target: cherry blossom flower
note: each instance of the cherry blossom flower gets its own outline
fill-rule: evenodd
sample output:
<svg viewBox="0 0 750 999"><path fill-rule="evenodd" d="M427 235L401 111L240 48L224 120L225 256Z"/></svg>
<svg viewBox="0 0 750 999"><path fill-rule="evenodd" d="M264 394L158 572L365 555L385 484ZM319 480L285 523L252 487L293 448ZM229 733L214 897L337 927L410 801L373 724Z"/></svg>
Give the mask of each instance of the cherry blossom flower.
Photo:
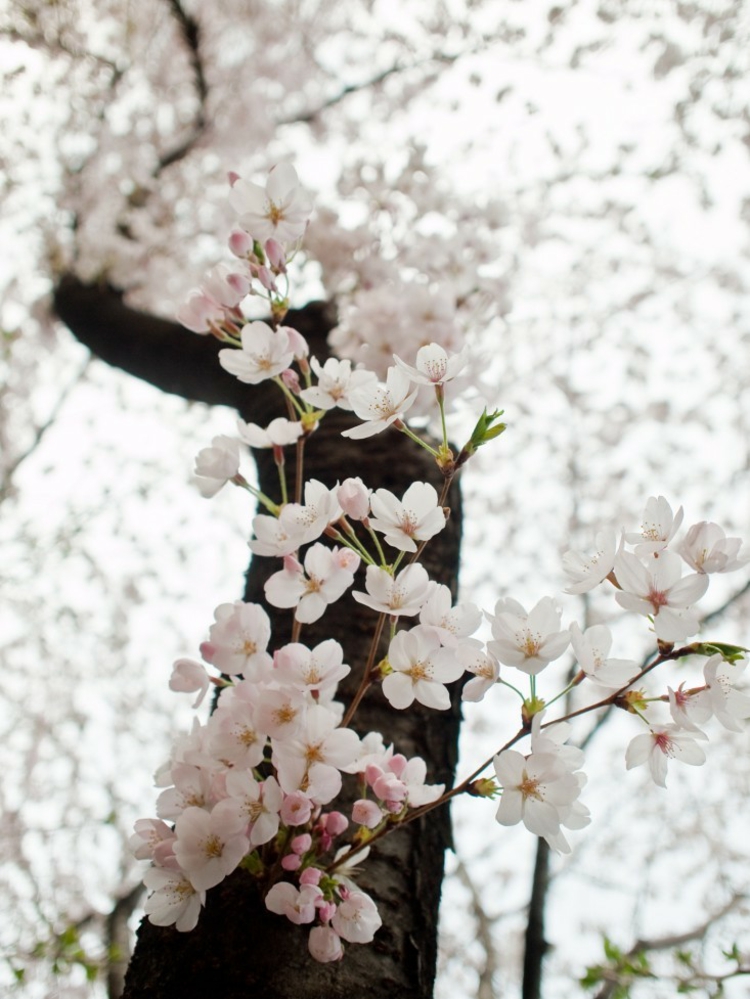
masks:
<svg viewBox="0 0 750 999"><path fill-rule="evenodd" d="M356 943L366 943L371 942L375 934L383 923L373 899L362 891L356 891L347 894L346 898L338 905L336 912L331 920L332 927L345 941Z"/></svg>
<svg viewBox="0 0 750 999"><path fill-rule="evenodd" d="M303 432L301 421L291 421L281 416L271 421L265 429L251 423L238 419L237 423L239 435L242 441L255 448L284 447L296 442Z"/></svg>
<svg viewBox="0 0 750 999"><path fill-rule="evenodd" d="M731 572L744 567L750 560L750 555L739 556L742 540L738 538L727 538L722 528L715 523L702 521L692 526L676 550L687 564L697 572L706 574Z"/></svg>
<svg viewBox="0 0 750 999"><path fill-rule="evenodd" d="M385 489L378 489L371 497L371 508L373 516L370 520L370 525L373 529L383 533L388 544L402 551L417 552L416 541L426 541L438 533L445 527L446 519L442 508L438 504L438 494L433 486L424 482L414 482L408 488L400 502L393 493Z"/></svg>
<svg viewBox="0 0 750 999"><path fill-rule="evenodd" d="M579 665L588 678L604 687L618 689L626 685L641 669L635 661L607 657L613 641L610 629L603 625L595 625L583 632L575 621L570 627L571 642Z"/></svg>
<svg viewBox="0 0 750 999"><path fill-rule="evenodd" d="M401 709L409 707L415 699L427 707L443 710L450 708L450 695L444 684L458 679L464 670L451 650L441 648L438 637L430 630L418 626L410 631L400 631L389 646L388 660L393 672L386 676L382 684L384 694L394 708Z"/></svg>
<svg viewBox="0 0 750 999"><path fill-rule="evenodd" d="M398 355L393 355L397 365L406 372L413 383L424 385L442 385L455 377L463 370L468 361L468 347L464 346L458 354L448 354L442 346L436 343L431 343L422 347L417 351L416 360L416 366L407 365Z"/></svg>
<svg viewBox="0 0 750 999"><path fill-rule="evenodd" d="M209 677L203 665L193 660L186 658L175 660L169 683L169 688L174 691L192 693L197 692L198 696L193 704L193 708L199 707L205 697L210 685Z"/></svg>
<svg viewBox="0 0 750 999"><path fill-rule="evenodd" d="M649 498L644 509L640 533L636 532L626 533L624 537L628 544L635 545L634 552L636 556L644 556L661 552L666 548L676 533L683 519L683 510L681 506L673 516L671 507L664 496Z"/></svg>
<svg viewBox="0 0 750 999"><path fill-rule="evenodd" d="M157 814L161 819L174 820L188 807L209 807L215 803L213 791L213 777L210 771L204 768L186 763L177 763L171 769L171 776L174 786L164 790L157 799Z"/></svg>
<svg viewBox="0 0 750 999"><path fill-rule="evenodd" d="M227 765L249 768L258 766L263 760L268 734L262 730L258 722L256 705L237 696L230 698L225 695L220 699L218 707L207 723L209 734L209 744L213 754Z"/></svg>
<svg viewBox="0 0 750 999"><path fill-rule="evenodd" d="M314 959L322 963L330 963L343 959L344 949L341 943L341 939L334 929L328 926L316 926L311 929L308 939L308 948L311 955Z"/></svg>
<svg viewBox="0 0 750 999"><path fill-rule="evenodd" d="M731 731L742 732L745 727L739 722L750 718L750 696L734 689L733 684L743 672L746 666L745 662L730 664L726 663L721 655L717 654L709 658L704 665L704 677L707 688L697 696L706 701L712 713L723 726Z"/></svg>
<svg viewBox="0 0 750 999"><path fill-rule="evenodd" d="M528 613L518 602L510 598L498 601L494 615L487 615L491 621L494 640L488 643L487 648L503 664L513 666L530 675L536 675L564 652L570 642L569 630L560 628L561 612L550 597L544 597Z"/></svg>
<svg viewBox="0 0 750 999"><path fill-rule="evenodd" d="M427 597L429 589L429 578L426 570L418 563L413 563L401 571L395 578L386 570L376 566L367 566L365 584L367 592L354 591L352 595L359 602L376 611L394 616L413 616L419 612Z"/></svg>
<svg viewBox="0 0 750 999"><path fill-rule="evenodd" d="M377 383L377 379L375 373L364 369L352 369L352 362L348 360L339 360L331 357L322 366L314 356L310 361L310 365L318 380L318 384L302 390L300 394L304 401L318 409L329 410L335 407L349 411L353 408L349 400L349 394L352 390Z"/></svg>
<svg viewBox="0 0 750 999"><path fill-rule="evenodd" d="M266 651L271 635L270 621L264 609L259 604L238 601L217 606L214 613L215 624L210 627L209 640L200 646L202 657L226 675L241 675L252 677L262 675L270 665L271 659Z"/></svg>
<svg viewBox="0 0 750 999"><path fill-rule="evenodd" d="M252 848L268 843L279 830L279 813L283 800L283 794L274 776L267 777L262 783L255 780L248 771L234 770L226 775L226 788L228 797L218 803L213 811L219 821L230 827L237 827L246 831L249 825L249 843Z"/></svg>
<svg viewBox="0 0 750 999"><path fill-rule="evenodd" d="M240 830L242 826L237 822L228 822L226 816L214 812L209 813L200 808L190 806L178 817L175 828L177 839L174 848L176 858L195 889L199 891L207 890L218 884L236 868L249 849L249 840Z"/></svg>
<svg viewBox="0 0 750 999"><path fill-rule="evenodd" d="M591 556L569 550L562 556L563 568L571 582L564 592L571 594L580 594L589 591L602 582L613 569L617 546L615 531L607 530L596 533L596 550Z"/></svg>
<svg viewBox="0 0 750 999"><path fill-rule="evenodd" d="M621 551L616 558L615 567L616 577L622 589L616 593L616 601L625 609L648 616L653 615L656 634L659 639L666 642L681 641L698 630L698 613L689 608L705 593L709 583L707 575L694 574L681 578L681 560L676 554L661 550L658 559L651 560L648 568L633 554Z"/></svg>
<svg viewBox="0 0 750 999"><path fill-rule="evenodd" d="M338 715L319 703L308 708L302 732L294 741L286 742L273 741L273 760L281 787L287 794L302 789L313 801L319 796L309 785L316 780L322 789L329 779L337 780L338 786L329 785L324 793L329 793L331 787L336 787L326 800L317 800L317 804L324 804L337 794L340 787L340 776L338 770L349 765L357 755L360 739L351 729L338 727ZM317 766L319 771L316 776L310 772Z"/></svg>
<svg viewBox="0 0 750 999"><path fill-rule="evenodd" d="M328 525L340 519L342 512L336 496L337 487L330 489L317 480L312 479L305 482L304 493L305 505L290 503L283 507L279 519L284 530L291 536L301 536L300 544L306 544L315 540L322 535Z"/></svg>
<svg viewBox="0 0 750 999"><path fill-rule="evenodd" d="M242 349L226 348L219 351L219 362L224 369L244 383L257 384L281 374L293 362L294 352L284 328L275 331L262 321L255 321L244 326L241 332Z"/></svg>
<svg viewBox="0 0 750 999"><path fill-rule="evenodd" d="M175 925L177 931L188 932L194 929L197 924L201 907L205 904L206 890L197 890L182 871L153 867L144 874L143 883L151 892L144 905L144 910L151 923L157 926Z"/></svg>
<svg viewBox="0 0 750 999"><path fill-rule="evenodd" d="M359 556L349 550L336 547L332 549L318 543L310 547L305 557L304 570L297 559L290 555L284 558L284 569L270 577L265 584L264 591L268 602L276 607L295 607L295 619L302 623L311 623L318 620L324 613L328 605L338 600L353 583L356 570L360 562Z"/></svg>
<svg viewBox="0 0 750 999"><path fill-rule="evenodd" d="M296 738L301 732L308 703L301 690L285 684L279 689L270 688L265 685L256 695L254 700L255 718L259 727L273 739L288 740Z"/></svg>
<svg viewBox="0 0 750 999"><path fill-rule="evenodd" d="M218 263L207 272L201 283L201 290L210 298L217 302L221 306L228 309L234 308L249 294L251 282L248 273L239 273L232 265L225 263Z"/></svg>
<svg viewBox="0 0 750 999"><path fill-rule="evenodd" d="M580 793L580 785L575 775L570 772L558 754L548 753L532 753L528 758L513 750L506 750L494 758L494 768L503 791L496 817L500 824L510 826L522 821L529 831L548 840L551 846L558 836L563 817L568 814L568 810Z"/></svg>
<svg viewBox="0 0 750 999"><path fill-rule="evenodd" d="M475 604L467 602L452 606L452 596L449 588L441 584L432 583L429 597L421 609L419 618L420 624L433 629L437 633L442 645L449 647L456 647L461 639L468 637L478 629L482 620L482 613Z"/></svg>
<svg viewBox="0 0 750 999"><path fill-rule="evenodd" d="M408 375L396 367L390 367L387 372L385 384L377 382L368 382L350 391L349 400L352 408L357 416L367 422L343 432L342 435L354 439L363 439L374 435L382 431L402 416L413 405L418 390L412 389Z"/></svg>
<svg viewBox="0 0 750 999"><path fill-rule="evenodd" d="M293 243L304 234L312 209L308 196L301 190L296 170L289 163L281 163L274 167L269 174L265 188L240 178L236 180L230 191L229 199L233 209L238 213L240 226L262 244L272 237L282 244Z"/></svg>
<svg viewBox="0 0 750 999"><path fill-rule="evenodd" d="M499 665L497 659L489 653L484 651L483 647L479 644L465 642L458 645L454 650L456 658L463 669L474 674L474 678L466 683L462 690L462 700L473 702L481 701L486 693L499 680Z"/></svg>
<svg viewBox="0 0 750 999"><path fill-rule="evenodd" d="M287 516L284 521L276 517L260 514L252 520L253 533L257 536L247 543L254 554L264 556L274 556L283 557L295 551L302 545L305 529L305 525Z"/></svg>
<svg viewBox="0 0 750 999"><path fill-rule="evenodd" d="M162 843L171 841L175 838L173 830L163 821L159 819L139 819L134 824L134 833L129 840L129 847L135 858L139 860L152 859L156 848Z"/></svg>
<svg viewBox="0 0 750 999"><path fill-rule="evenodd" d="M219 325L225 317L225 310L217 301L200 289L194 289L188 295L186 302L180 306L176 313L176 319L183 326L193 332L200 334L208 334L211 330L212 325Z"/></svg>
<svg viewBox="0 0 750 999"><path fill-rule="evenodd" d="M696 738L707 738L701 731L688 732L674 725L658 726L654 725L649 733L639 734L630 743L626 751L626 769L630 769L648 763L653 780L660 786L666 787L668 759L675 759L690 765L702 765L706 759L705 753L701 746L696 742Z"/></svg>
<svg viewBox="0 0 750 999"><path fill-rule="evenodd" d="M213 438L211 447L203 449L197 455L195 461L195 469L196 481L202 495L206 498L211 498L231 479L238 474L240 458L238 441L225 435L221 435Z"/></svg>
<svg viewBox="0 0 750 999"><path fill-rule="evenodd" d="M356 521L361 521L368 517L370 510L370 500L371 490L366 487L360 478L348 478L337 488L337 499L345 516Z"/></svg>
<svg viewBox="0 0 750 999"><path fill-rule="evenodd" d="M339 681L350 673L350 667L343 663L343 648L336 640L329 639L319 643L312 651L300 643L291 643L278 650L275 656L275 675L282 682L291 686L300 691L319 691L336 687Z"/></svg>
<svg viewBox="0 0 750 999"><path fill-rule="evenodd" d="M318 886L307 884L298 889L293 885L286 882L277 882L271 888L266 896L265 901L266 908L273 913L286 916L290 921L298 925L313 922L316 915L316 904L323 896L323 892Z"/></svg>

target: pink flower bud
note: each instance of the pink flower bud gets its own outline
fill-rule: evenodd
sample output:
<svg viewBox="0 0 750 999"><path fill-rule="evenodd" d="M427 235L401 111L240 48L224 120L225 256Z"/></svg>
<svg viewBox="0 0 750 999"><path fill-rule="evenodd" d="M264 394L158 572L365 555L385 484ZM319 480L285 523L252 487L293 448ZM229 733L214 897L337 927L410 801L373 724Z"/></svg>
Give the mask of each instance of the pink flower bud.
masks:
<svg viewBox="0 0 750 999"><path fill-rule="evenodd" d="M300 884L318 885L322 876L322 871L318 868L312 867L308 867L301 873L299 878Z"/></svg>
<svg viewBox="0 0 750 999"><path fill-rule="evenodd" d="M287 334L289 345L293 351L296 359L305 358L309 356L309 345L303 336L295 328L284 326L279 329Z"/></svg>
<svg viewBox="0 0 750 999"><path fill-rule="evenodd" d="M282 381L293 394L299 395L300 391L300 385L298 375L291 369L285 369L281 374Z"/></svg>
<svg viewBox="0 0 750 999"><path fill-rule="evenodd" d="M253 242L252 237L242 230L236 229L231 232L228 241L228 245L231 252L240 259L245 259L252 253L253 247Z"/></svg>
<svg viewBox="0 0 750 999"><path fill-rule="evenodd" d="M352 820L358 825L365 826L371 829L376 827L380 822L382 818L382 812L379 806L373 801L366 799L359 799L354 804L352 810Z"/></svg>
<svg viewBox="0 0 750 999"><path fill-rule="evenodd" d="M367 517L369 512L369 498L370 492L360 478L347 478L337 489L337 500L346 516L353 520L360 521Z"/></svg>
<svg viewBox="0 0 750 999"><path fill-rule="evenodd" d="M228 180L232 188L236 182L240 179L240 175L233 171L228 171Z"/></svg>
<svg viewBox="0 0 750 999"><path fill-rule="evenodd" d="M302 864L300 857L295 854L288 854L282 858L281 865L284 870L291 871L297 870Z"/></svg>
<svg viewBox="0 0 750 999"><path fill-rule="evenodd" d="M326 830L334 837L344 832L348 827L349 823L347 817L340 812L334 811L328 814L326 820Z"/></svg>
<svg viewBox="0 0 750 999"><path fill-rule="evenodd" d="M185 658L175 661L169 684L170 689L176 692L198 692L198 697L192 706L197 708L202 702L209 687L209 677L203 665L190 659Z"/></svg>
<svg viewBox="0 0 750 999"><path fill-rule="evenodd" d="M269 262L272 268L277 272L282 273L286 273L286 252L284 247L278 241L273 238L269 238L264 245L264 249Z"/></svg>
<svg viewBox="0 0 750 999"><path fill-rule="evenodd" d="M308 945L310 955L319 962L328 963L340 960L343 956L344 952L340 937L331 927L321 926L315 926L309 934Z"/></svg>
<svg viewBox="0 0 750 999"><path fill-rule="evenodd" d="M199 650L201 655L204 660L209 663L213 663L213 658L216 652L216 646L212 643L208 641L205 641L199 645Z"/></svg>
<svg viewBox="0 0 750 999"><path fill-rule="evenodd" d="M265 289L274 292L278 290L274 279L269 269L264 265L253 268L255 275Z"/></svg>
<svg viewBox="0 0 750 999"><path fill-rule="evenodd" d="M293 838L291 842L291 848L294 853L300 856L307 852L311 848L312 842L312 837L306 833Z"/></svg>
<svg viewBox="0 0 750 999"><path fill-rule="evenodd" d="M331 901L321 901L317 908L318 912L318 916L321 922L326 923L332 918L336 911L337 907L335 903Z"/></svg>

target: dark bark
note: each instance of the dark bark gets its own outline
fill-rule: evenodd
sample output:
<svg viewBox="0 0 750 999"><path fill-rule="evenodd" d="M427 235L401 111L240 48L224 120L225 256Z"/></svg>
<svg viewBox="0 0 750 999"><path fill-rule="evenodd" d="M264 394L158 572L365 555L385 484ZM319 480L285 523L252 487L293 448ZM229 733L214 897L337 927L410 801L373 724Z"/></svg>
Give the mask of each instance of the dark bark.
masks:
<svg viewBox="0 0 750 999"><path fill-rule="evenodd" d="M550 847L546 841L540 837L537 841L537 848L525 940L522 994L522 999L541 999L543 964L548 945L545 939L545 929L544 920L549 880Z"/></svg>
<svg viewBox="0 0 750 999"><path fill-rule="evenodd" d="M384 922L372 945L349 945L343 962L320 966L307 955L305 930L267 912L252 877L240 870L208 893L207 905L194 932L183 933L142 922L126 983L125 999L177 999L204 994L229 999L352 999L361 995L394 999L427 999L432 995L437 951L437 916L445 848L450 842L449 817L444 809L400 829L376 844L358 881L376 899ZM221 370L215 357L220 345L211 337L199 337L170 322L130 310L114 288L85 286L71 278L61 283L56 295L56 310L80 340L104 360L159 387L193 400L229 405L261 425L282 412L278 390L270 386L248 387ZM386 487L400 495L415 478L442 487L441 475L429 455L394 430L359 443L340 437L340 431L352 423L351 417L338 410L327 416L306 447L305 476L329 484L359 474L370 487ZM457 703L450 712L427 711L418 706L400 713L390 709L378 688L372 688L353 719L358 732L378 730L406 756L421 755L428 763L428 781L450 783L455 768L460 712ZM352 670L349 687L340 692L348 700L361 675L376 615L347 597L333 605L319 623L303 628L302 641L311 646L329 636L340 640ZM455 485L448 501L454 511L445 530L428 544L423 560L431 577L456 589L460 527L459 497ZM325 338L333 320L331 308L314 302L285 320L306 335L316 356L325 357ZM262 602L264 579L279 567L275 559L253 559L247 574L245 599ZM257 453L261 489L276 496L277 473L269 452ZM289 640L291 614L270 609L276 647Z"/></svg>

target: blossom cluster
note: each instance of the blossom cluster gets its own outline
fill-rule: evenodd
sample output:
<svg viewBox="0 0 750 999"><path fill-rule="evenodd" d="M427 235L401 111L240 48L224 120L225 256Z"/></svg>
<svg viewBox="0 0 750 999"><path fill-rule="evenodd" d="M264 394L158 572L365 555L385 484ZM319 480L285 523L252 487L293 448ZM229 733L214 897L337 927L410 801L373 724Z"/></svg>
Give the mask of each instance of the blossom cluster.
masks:
<svg viewBox="0 0 750 999"><path fill-rule="evenodd" d="M287 403L288 415L262 427L239 421L237 437L219 436L197 455L195 471L202 494L212 496L229 481L251 492L264 510L252 519L252 554L279 560L264 587L266 604L293 613L291 642L276 645L264 606L239 601L218 606L198 660L177 659L170 682L171 689L196 695L197 709L212 686L217 692L213 713L176 742L170 759L158 772L157 818L139 820L132 842L136 857L149 860L147 914L153 923L193 929L208 891L241 866L257 882L269 911L310 927L308 945L312 957L324 963L342 958L345 943L368 943L382 923L375 902L359 884L357 869L377 840L463 792L499 800L496 819L502 827L520 823L562 853L571 850L564 831L582 829L591 819L580 797L586 782L583 751L567 742L573 732L564 715L547 721L549 709L565 695L589 691L594 698L574 714L611 706L624 708L648 729L634 736L625 754L628 768L648 762L655 781L663 786L670 757L693 765L705 761L703 724L712 716L729 729L750 716L750 698L734 688L743 648L697 641L681 646L701 627L698 606L712 575L744 568L740 539L728 538L716 524L700 522L678 538L683 516L662 497L647 500L640 531L597 534L595 554L567 553L562 560L573 596L609 583L619 606L648 620L657 650L643 663L611 655L614 636L605 625L564 624L558 601L546 595L529 610L511 596L501 597L490 614L468 601L455 603L449 588L432 580L420 560L424 547L444 529L450 512L445 503L451 481L476 450L501 434L500 413L482 413L469 440L456 455L446 440L444 410L446 387L465 369L466 353L429 342L407 357L393 354L384 378L345 359L317 360L298 331L281 325L287 303L277 284L304 233L310 206L291 167L276 167L264 188L235 178L231 198L241 225L230 241L245 270L213 272L197 295L215 311L202 322L188 302L188 328L212 333L230 345L218 353L221 366L247 385L274 381ZM427 761L402 755L376 731L360 736L350 727L362 696L382 696L395 711L408 711L414 703L442 712L451 706L451 689L466 702L477 702L493 690L519 697L520 729L453 790L429 782ZM351 412L361 421L343 433L356 441L394 428L431 453L445 481L441 495L429 482L415 481L400 496L351 476L330 487L300 474L306 443L334 407ZM355 694L339 700L339 684L353 673L339 641L330 636L312 647L300 640L302 627L318 621L346 593L374 617L371 640L356 656ZM639 686L658 666L689 655L705 658L703 684L654 694ZM280 480L277 498L260 493L240 472L242 446L272 449ZM436 449L405 422L420 388L430 390L444 429ZM254 281L267 291L275 323L243 322L239 303ZM556 691L549 666L566 656L578 665L568 686ZM285 450L295 447L297 478L289 489ZM340 797L345 781L356 782L357 793ZM486 621L491 638L478 637ZM493 766L494 779L480 776Z"/></svg>

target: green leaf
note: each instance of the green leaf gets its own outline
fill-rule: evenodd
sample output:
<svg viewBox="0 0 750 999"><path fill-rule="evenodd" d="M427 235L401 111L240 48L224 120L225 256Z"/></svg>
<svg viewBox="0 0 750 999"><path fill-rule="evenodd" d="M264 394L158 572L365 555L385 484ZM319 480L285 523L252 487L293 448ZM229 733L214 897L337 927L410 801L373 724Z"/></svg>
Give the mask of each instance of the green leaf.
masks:
<svg viewBox="0 0 750 999"><path fill-rule="evenodd" d="M732 644L716 642L703 642L690 645L691 654L703 655L709 657L720 653L726 661L732 663L745 658L743 653L750 651L748 648Z"/></svg>

